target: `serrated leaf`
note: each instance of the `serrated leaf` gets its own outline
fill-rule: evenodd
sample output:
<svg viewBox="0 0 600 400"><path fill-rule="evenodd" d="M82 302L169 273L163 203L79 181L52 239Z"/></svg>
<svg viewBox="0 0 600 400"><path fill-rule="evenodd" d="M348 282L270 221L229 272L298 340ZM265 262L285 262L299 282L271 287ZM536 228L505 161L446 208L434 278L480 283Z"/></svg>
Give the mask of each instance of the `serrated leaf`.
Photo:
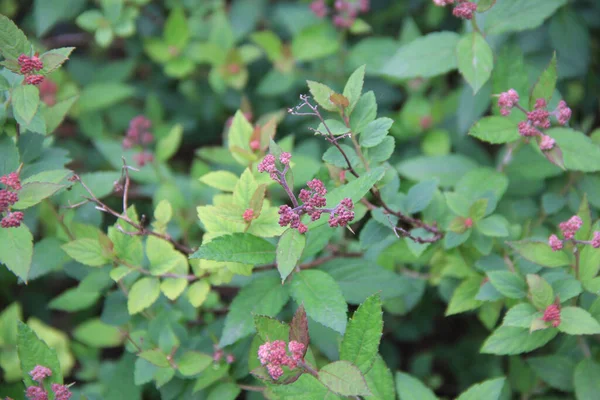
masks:
<svg viewBox="0 0 600 400"><path fill-rule="evenodd" d="M487 274L491 283L500 293L509 298L517 299L524 298L527 294L527 286L525 281L522 277L511 271L489 271Z"/></svg>
<svg viewBox="0 0 600 400"><path fill-rule="evenodd" d="M536 83L532 89L529 101L529 109L533 110L537 99L544 99L549 102L554 92L556 85L558 74L557 75L556 58L556 53L554 53L550 62L546 68L541 74Z"/></svg>
<svg viewBox="0 0 600 400"><path fill-rule="evenodd" d="M69 58L70 54L75 50L75 47L66 47L62 48L58 48L50 50L42 54L40 58L43 63L43 68L40 74L47 75L51 73L62 66Z"/></svg>
<svg viewBox="0 0 600 400"><path fill-rule="evenodd" d="M63 384L63 379L61 366L55 349L49 347L46 342L41 340L32 328L20 321L17 321L17 350L24 381L27 386L32 386L37 385L29 374L38 364L47 367L52 371L52 375L46 378L44 382L48 389L52 383Z"/></svg>
<svg viewBox="0 0 600 400"><path fill-rule="evenodd" d="M89 308L97 302L101 295L98 291L87 291L79 290L79 288L72 288L62 293L53 299L48 304L48 308L58 310L71 312L80 311ZM128 268L124 267L128 272Z"/></svg>
<svg viewBox="0 0 600 400"><path fill-rule="evenodd" d="M317 270L305 270L295 274L290 287L291 295L298 304L302 304L305 308L307 315L316 321L342 334L345 332L347 320L346 318L347 306L338 284L327 273Z"/></svg>
<svg viewBox="0 0 600 400"><path fill-rule="evenodd" d="M156 147L156 159L162 161L166 161L175 155L181 144L182 139L183 135L183 127L181 124L177 124L172 127L168 134L164 137L158 140Z"/></svg>
<svg viewBox="0 0 600 400"><path fill-rule="evenodd" d="M188 299L194 307L200 307L204 302L208 296L210 289L210 285L207 281L203 280L198 281L193 283L189 288L187 294Z"/></svg>
<svg viewBox="0 0 600 400"><path fill-rule="evenodd" d="M154 365L162 368L171 366L170 365L166 355L159 349L153 349L149 350L146 350L139 353L138 356L139 357L146 360Z"/></svg>
<svg viewBox="0 0 600 400"><path fill-rule="evenodd" d="M369 91L360 97L350 118L350 126L354 135L360 134L364 131L368 124L375 120L377 113L377 102L373 91Z"/></svg>
<svg viewBox="0 0 600 400"><path fill-rule="evenodd" d="M205 370L213 361L212 357L206 354L195 351L186 351L181 357L176 360L176 364L180 373L185 376L193 376L198 374Z"/></svg>
<svg viewBox="0 0 600 400"><path fill-rule="evenodd" d="M600 376L600 365L591 358L585 358L576 366L573 378L575 393L577 400L590 400L595 398L600 391L600 381L597 376Z"/></svg>
<svg viewBox="0 0 600 400"><path fill-rule="evenodd" d="M336 92L326 85L318 82L308 80L307 82L310 92L312 96L319 106L323 107L326 111L337 111L337 106L331 102L330 97Z"/></svg>
<svg viewBox="0 0 600 400"><path fill-rule="evenodd" d="M573 383L573 376L576 364L570 357L559 355L550 355L548 356L531 357L526 360L528 364L543 381L551 387L570 392L574 390Z"/></svg>
<svg viewBox="0 0 600 400"><path fill-rule="evenodd" d="M96 267L106 265L110 260L106 255L104 250L99 240L97 239L84 238L72 241L63 245L62 248L71 258L85 265Z"/></svg>
<svg viewBox="0 0 600 400"><path fill-rule="evenodd" d="M66 186L48 182L31 182L23 185L18 194L19 198L18 202L13 205L14 208L18 210L23 210L31 207L37 204L46 198L51 196L59 190Z"/></svg>
<svg viewBox="0 0 600 400"><path fill-rule="evenodd" d="M29 125L32 121L38 110L40 104L39 89L33 85L19 85L12 92L12 103L14 116L18 123L25 126Z"/></svg>
<svg viewBox="0 0 600 400"><path fill-rule="evenodd" d="M476 300L476 296L481 286L481 277L474 277L464 281L455 289L446 311L445 315L448 316L472 310L478 308L481 304L480 300Z"/></svg>
<svg viewBox="0 0 600 400"><path fill-rule="evenodd" d="M510 119L502 116L490 116L479 119L469 130L469 135L473 136L483 141L494 144L499 144L511 142L519 139L520 137L516 123Z"/></svg>
<svg viewBox="0 0 600 400"><path fill-rule="evenodd" d="M31 267L33 254L33 235L24 223L20 227L12 228L0 228L0 262L6 265L8 269L25 282L27 282L29 273Z"/></svg>
<svg viewBox="0 0 600 400"><path fill-rule="evenodd" d="M227 171L213 171L201 176L200 181L210 186L226 192L233 192L236 185L239 179L236 175L231 172Z"/></svg>
<svg viewBox="0 0 600 400"><path fill-rule="evenodd" d="M172 46L180 50L182 50L186 45L190 36L190 32L184 10L182 7L177 7L172 9L165 23L164 30L164 34L163 32L165 42L168 46Z"/></svg>
<svg viewBox="0 0 600 400"><path fill-rule="evenodd" d="M289 330L289 341L296 341L300 343L304 344L305 348L303 353L303 357L305 355L309 345L310 340L307 315L303 306L301 304L296 311L290 323Z"/></svg>
<svg viewBox="0 0 600 400"><path fill-rule="evenodd" d="M529 0L525 3L520 0L504 0L499 2L486 13L485 24L485 34L496 35L508 32L515 32L533 29L541 25L545 19L554 14L557 9L568 2L565 0Z"/></svg>
<svg viewBox="0 0 600 400"><path fill-rule="evenodd" d="M91 347L102 348L116 347L121 345L124 339L120 331L117 327L104 323L98 318L94 318L84 322L76 327L73 333L74 338Z"/></svg>
<svg viewBox="0 0 600 400"><path fill-rule="evenodd" d="M488 380L478 384L473 385L459 396L456 400L478 400L482 399L491 400L499 400L505 383L505 378L498 378L496 379Z"/></svg>
<svg viewBox="0 0 600 400"><path fill-rule="evenodd" d="M354 71L347 81L343 91L343 95L349 100L349 104L346 108L346 115L351 115L352 112L361 95L364 81L365 70L366 66L362 65Z"/></svg>
<svg viewBox="0 0 600 400"><path fill-rule="evenodd" d="M364 128L360 135L359 140L360 146L367 148L374 147L380 144L387 135L390 129L394 122L391 118L383 117L374 120L368 123Z"/></svg>
<svg viewBox="0 0 600 400"><path fill-rule="evenodd" d="M302 254L306 243L306 239L305 235L299 233L298 230L290 228L283 233L279 240L276 251L276 260L277 268L280 274L282 280L283 282L296 266Z"/></svg>
<svg viewBox="0 0 600 400"><path fill-rule="evenodd" d="M383 317L381 300L378 295L373 295L365 300L365 301L355 312L348 324L340 349L340 360L347 360L357 367L363 373L367 373L371 368L379 349L379 345L383 330Z"/></svg>
<svg viewBox="0 0 600 400"><path fill-rule="evenodd" d="M528 274L526 277L530 295L531 301L535 307L539 310L545 310L548 306L554 302L555 298L553 290L551 285L543 278L538 275L532 274Z"/></svg>
<svg viewBox="0 0 600 400"><path fill-rule="evenodd" d="M457 44L456 49L456 55L459 71L472 88L475 95L490 78L494 63L494 58L492 50L487 42L479 32L473 32L464 35Z"/></svg>
<svg viewBox="0 0 600 400"><path fill-rule="evenodd" d="M142 311L151 306L158 298L160 294L160 282L158 278L150 277L144 277L134 283L129 292L127 304L129 314L133 315Z"/></svg>
<svg viewBox="0 0 600 400"><path fill-rule="evenodd" d="M377 355L373 366L365 376L365 379L372 395L367 398L370 400L396 400L396 393L394 383L394 379L392 373L385 363L381 356Z"/></svg>
<svg viewBox="0 0 600 400"><path fill-rule="evenodd" d="M0 15L0 53L8 60L15 60L22 54L30 55L32 47L28 41L24 33L16 26L14 22L4 15Z"/></svg>
<svg viewBox="0 0 600 400"><path fill-rule="evenodd" d="M423 211L431 202L437 190L437 180L426 180L418 183L410 188L405 199L405 208L407 213L412 214Z"/></svg>
<svg viewBox="0 0 600 400"><path fill-rule="evenodd" d="M541 318L542 314L531 305L528 303L523 303L514 306L508 310L503 320L502 325L507 326L524 328L528 329L531 325L532 321L537 318Z"/></svg>
<svg viewBox="0 0 600 400"><path fill-rule="evenodd" d="M334 394L318 380L310 374L302 374L298 380L291 384L285 385L275 385L270 388L271 391L281 399L292 400L337 400L341 398Z"/></svg>
<svg viewBox="0 0 600 400"><path fill-rule="evenodd" d="M247 285L243 287L231 303L226 319L219 345L221 347L232 344L254 332L253 314L259 314L269 316L273 316L280 312L289 299L289 294L286 286L281 285L281 282L277 276L268 275L256 279L252 281Z"/></svg>
<svg viewBox="0 0 600 400"><path fill-rule="evenodd" d="M551 328L531 332L526 328L522 328L505 326L501 326L492 333L484 343L481 349L481 353L501 355L511 355L529 352L543 346L555 337L558 331Z"/></svg>
<svg viewBox="0 0 600 400"><path fill-rule="evenodd" d="M547 267L562 267L570 264L570 258L568 254L563 251L553 251L551 247L547 243L524 240L523 241L513 242L506 242L512 248L520 255L527 260L539 265Z"/></svg>
<svg viewBox="0 0 600 400"><path fill-rule="evenodd" d="M560 324L556 327L560 331L572 335L585 335L600 334L600 323L587 311L578 307L563 307L560 311Z"/></svg>
<svg viewBox="0 0 600 400"><path fill-rule="evenodd" d="M208 260L232 262L238 262L248 264L268 264L275 261L275 246L266 240L250 234L244 233L235 233L230 235L220 236L207 243L202 245L190 258L195 258Z"/></svg>
<svg viewBox="0 0 600 400"><path fill-rule="evenodd" d="M345 396L368 396L371 394L364 377L358 368L348 361L338 361L326 365L319 370L319 375L320 381L332 391L335 393Z"/></svg>
<svg viewBox="0 0 600 400"><path fill-rule="evenodd" d="M396 372L396 387L399 400L436 400L438 399L433 392L433 391L426 386L418 379L408 374L401 372Z"/></svg>

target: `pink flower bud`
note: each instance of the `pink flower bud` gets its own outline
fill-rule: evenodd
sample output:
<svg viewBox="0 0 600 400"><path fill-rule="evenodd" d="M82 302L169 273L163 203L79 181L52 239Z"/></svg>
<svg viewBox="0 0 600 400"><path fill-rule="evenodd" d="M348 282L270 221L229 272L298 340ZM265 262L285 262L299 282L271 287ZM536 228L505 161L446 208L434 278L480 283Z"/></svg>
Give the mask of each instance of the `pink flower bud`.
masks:
<svg viewBox="0 0 600 400"><path fill-rule="evenodd" d="M273 155L269 154L264 157L264 158L258 165L258 171L262 173L263 172L267 172L272 173L276 171L275 158Z"/></svg>
<svg viewBox="0 0 600 400"><path fill-rule="evenodd" d="M244 221L249 222L251 222L254 218L254 210L249 208L244 211L243 216Z"/></svg>
<svg viewBox="0 0 600 400"><path fill-rule="evenodd" d="M473 222L472 218L468 217L469 218L466 218L464 222L464 226L467 228L471 228L473 226Z"/></svg>
<svg viewBox="0 0 600 400"><path fill-rule="evenodd" d="M555 144L555 140L549 136L547 135L542 135L542 138L539 145L541 151L548 151L554 148Z"/></svg>
<svg viewBox="0 0 600 400"><path fill-rule="evenodd" d="M291 154L288 152L283 152L280 156L279 160L280 160L281 163L288 166L291 158Z"/></svg>
<svg viewBox="0 0 600 400"><path fill-rule="evenodd" d="M527 137L531 137L540 135L540 132L528 121L523 121L518 123L518 131L521 136Z"/></svg>
<svg viewBox="0 0 600 400"><path fill-rule="evenodd" d="M552 326L555 327L559 326L561 322L560 313L560 308L559 306L555 304L550 304L545 310L543 315L542 320L546 322L551 322Z"/></svg>
<svg viewBox="0 0 600 400"><path fill-rule="evenodd" d="M31 386L26 389L26 395L29 399L30 400L48 400L48 395L46 391L42 388L37 386Z"/></svg>
<svg viewBox="0 0 600 400"><path fill-rule="evenodd" d="M578 230L580 229L583 223L582 219L576 215L571 217L568 221L562 222L559 224L559 228L562 232L565 239L569 240L573 238Z"/></svg>
<svg viewBox="0 0 600 400"><path fill-rule="evenodd" d="M594 234L593 238L591 242L592 247L596 248L600 248L600 232L596 231Z"/></svg>
<svg viewBox="0 0 600 400"><path fill-rule="evenodd" d="M548 243L552 249L554 251L558 251L562 249L563 247L563 242L554 234L549 237Z"/></svg>
<svg viewBox="0 0 600 400"><path fill-rule="evenodd" d="M260 149L260 141L258 140L252 140L250 143L250 148L254 151L256 151Z"/></svg>
<svg viewBox="0 0 600 400"><path fill-rule="evenodd" d="M68 400L71 398L72 394L67 386L54 383L53 383L51 387L55 395L55 400Z"/></svg>
<svg viewBox="0 0 600 400"><path fill-rule="evenodd" d="M437 6L443 7L447 5L453 4L454 2L454 0L433 0L433 3Z"/></svg>
<svg viewBox="0 0 600 400"><path fill-rule="evenodd" d="M44 79L44 76L40 75L29 75L25 77L25 83L29 85L37 85L41 84Z"/></svg>
<svg viewBox="0 0 600 400"><path fill-rule="evenodd" d="M29 372L29 374L35 382L41 383L46 377L48 377L52 376L52 372L49 368L39 365L37 365L34 369Z"/></svg>
<svg viewBox="0 0 600 400"><path fill-rule="evenodd" d="M21 190L22 186L20 181L19 174L16 172L12 172L8 174L0 177L0 182L9 188L10 188L14 190Z"/></svg>
<svg viewBox="0 0 600 400"><path fill-rule="evenodd" d="M306 233L307 231L307 226L305 224L301 223L300 223L297 228L299 233L302 234Z"/></svg>
<svg viewBox="0 0 600 400"><path fill-rule="evenodd" d="M323 18L327 15L328 9L326 5L324 0L315 0L310 4L310 8L313 13L319 18Z"/></svg>
<svg viewBox="0 0 600 400"><path fill-rule="evenodd" d="M467 19L468 20L472 19L473 15L477 9L477 4L473 2L467 1L462 1L455 7L453 11L453 15L459 18Z"/></svg>
<svg viewBox="0 0 600 400"><path fill-rule="evenodd" d="M0 226L3 228L15 228L20 226L24 216L23 212L16 211L18 212L12 212L6 215L0 222Z"/></svg>
<svg viewBox="0 0 600 400"><path fill-rule="evenodd" d="M566 102L561 100L558 105L558 106L553 113L556 117L560 125L566 125L567 123L571 117L572 113L571 109L567 106Z"/></svg>
<svg viewBox="0 0 600 400"><path fill-rule="evenodd" d="M235 361L235 356L232 354L228 354L226 357L226 363L229 364L233 364Z"/></svg>

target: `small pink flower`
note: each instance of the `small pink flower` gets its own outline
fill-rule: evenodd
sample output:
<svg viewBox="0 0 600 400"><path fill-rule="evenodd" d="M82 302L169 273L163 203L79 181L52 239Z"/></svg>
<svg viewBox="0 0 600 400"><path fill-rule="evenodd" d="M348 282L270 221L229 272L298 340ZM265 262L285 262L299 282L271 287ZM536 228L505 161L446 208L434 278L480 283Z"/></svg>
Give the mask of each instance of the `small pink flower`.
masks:
<svg viewBox="0 0 600 400"><path fill-rule="evenodd" d="M562 222L559 224L559 228L562 232L565 239L569 240L573 238L578 230L580 229L583 223L582 219L576 215L571 217L568 221Z"/></svg>
<svg viewBox="0 0 600 400"><path fill-rule="evenodd" d="M224 353L225 352L221 349L215 346L215 348L213 354L213 361L216 362L220 362L223 357Z"/></svg>
<svg viewBox="0 0 600 400"><path fill-rule="evenodd" d="M258 171L262 173L263 172L267 172L272 173L276 171L275 158L273 155L269 154L264 157L264 158L258 165Z"/></svg>
<svg viewBox="0 0 600 400"><path fill-rule="evenodd" d="M527 137L531 137L540 135L540 132L528 121L520 121L518 125L518 131L521 136Z"/></svg>
<svg viewBox="0 0 600 400"><path fill-rule="evenodd" d="M14 190L19 190L22 188L18 173L16 172L12 172L8 174L0 177L0 183L1 183Z"/></svg>
<svg viewBox="0 0 600 400"><path fill-rule="evenodd" d="M26 389L26 395L29 399L30 400L48 400L48 395L46 391L42 388L37 386L31 386Z"/></svg>
<svg viewBox="0 0 600 400"><path fill-rule="evenodd" d="M20 67L21 74L28 74L34 71L38 71L43 69L43 62L35 55L31 57L26 56L25 54L21 54L18 58L17 61Z"/></svg>
<svg viewBox="0 0 600 400"><path fill-rule="evenodd" d="M558 251L562 249L563 247L563 242L554 234L549 237L548 243L552 249L554 251Z"/></svg>
<svg viewBox="0 0 600 400"><path fill-rule="evenodd" d="M330 227L345 227L350 222L354 219L355 215L353 211L354 205L351 199L345 197L340 203L330 214L330 217L328 222Z"/></svg>
<svg viewBox="0 0 600 400"><path fill-rule="evenodd" d="M547 103L545 99L543 98L538 98L535 103L535 104L534 108L537 110L541 109L545 109L547 107Z"/></svg>
<svg viewBox="0 0 600 400"><path fill-rule="evenodd" d="M305 347L306 346L302 343L293 340L289 342L288 347L289 350L292 355L292 358L296 361L302 360Z"/></svg>
<svg viewBox="0 0 600 400"><path fill-rule="evenodd" d="M226 357L226 363L229 364L233 364L235 361L235 356L232 354L228 354Z"/></svg>
<svg viewBox="0 0 600 400"><path fill-rule="evenodd" d="M510 114L512 108L517 104L518 104L519 98L518 92L513 89L509 89L507 92L503 92L499 95L498 100L498 106L500 107L500 111L503 116L506 116Z"/></svg>
<svg viewBox="0 0 600 400"><path fill-rule="evenodd" d="M592 247L596 248L600 248L600 232L596 231L594 234L593 238L591 241L591 243Z"/></svg>
<svg viewBox="0 0 600 400"><path fill-rule="evenodd" d="M454 2L454 0L433 0L433 3L437 6L443 7L447 5L453 4Z"/></svg>
<svg viewBox="0 0 600 400"><path fill-rule="evenodd" d="M15 228L20 226L24 217L24 216L23 212L17 212L12 212L6 215L0 222L0 226L3 228Z"/></svg>
<svg viewBox="0 0 600 400"><path fill-rule="evenodd" d="M252 140L250 143L250 148L254 151L256 151L260 149L260 141L258 140Z"/></svg>
<svg viewBox="0 0 600 400"><path fill-rule="evenodd" d="M288 152L284 152L280 155L279 159L281 163L288 166L291 158L291 154Z"/></svg>
<svg viewBox="0 0 600 400"><path fill-rule="evenodd" d="M270 364L266 367L269 374L274 380L278 380L283 374L284 373L282 367L279 365Z"/></svg>
<svg viewBox="0 0 600 400"><path fill-rule="evenodd" d="M467 228L471 228L473 226L473 222L472 218L468 217L469 218L466 218L464 222L464 226Z"/></svg>
<svg viewBox="0 0 600 400"><path fill-rule="evenodd" d="M540 142L539 147L542 151L548 151L554 148L555 144L555 140L554 139L547 135L542 135L542 138Z"/></svg>
<svg viewBox="0 0 600 400"><path fill-rule="evenodd" d="M55 400L69 400L72 395L72 394L67 386L54 383L51 387L55 395Z"/></svg>
<svg viewBox="0 0 600 400"><path fill-rule="evenodd" d="M555 327L559 326L561 322L560 313L560 308L559 306L555 304L550 304L545 310L543 315L542 320L546 322L551 322L552 326Z"/></svg>
<svg viewBox="0 0 600 400"><path fill-rule="evenodd" d="M148 163L153 161L154 160L154 156L151 152L145 151L138 153L133 156L134 161L136 162L138 166L142 167Z"/></svg>
<svg viewBox="0 0 600 400"><path fill-rule="evenodd" d="M528 113L527 114L528 120L536 127L544 128L545 129L550 128L551 124L549 119L550 113L543 109L536 109Z"/></svg>
<svg viewBox="0 0 600 400"><path fill-rule="evenodd" d="M243 216L244 221L249 222L251 222L254 218L254 210L249 208L244 211Z"/></svg>
<svg viewBox="0 0 600 400"><path fill-rule="evenodd" d="M44 76L42 75L29 75L25 77L25 83L29 85L38 85L42 83L44 79Z"/></svg>
<svg viewBox="0 0 600 400"><path fill-rule="evenodd" d="M477 9L477 4L473 2L467 1L461 1L453 10L453 15L459 18L467 19L468 20L472 19L473 15Z"/></svg>
<svg viewBox="0 0 600 400"><path fill-rule="evenodd" d="M324 0L315 0L310 4L310 8L313 13L319 18L323 18L327 15L328 11L328 7L326 5Z"/></svg>
<svg viewBox="0 0 600 400"><path fill-rule="evenodd" d="M300 223L297 228L299 233L302 234L306 233L308 228L307 227L305 224L301 223Z"/></svg>
<svg viewBox="0 0 600 400"><path fill-rule="evenodd" d="M18 201L18 194L5 189L1 189L0 192L0 212L3 212L7 210L14 204Z"/></svg>
<svg viewBox="0 0 600 400"><path fill-rule="evenodd" d="M52 372L49 368L39 365L37 365L33 370L29 372L29 374L35 382L41 383L46 377L48 377L52 376Z"/></svg>
<svg viewBox="0 0 600 400"><path fill-rule="evenodd" d="M569 120L571 117L572 113L571 109L567 106L566 102L561 100L558 105L558 106L553 113L557 118L558 121L560 125L566 125Z"/></svg>

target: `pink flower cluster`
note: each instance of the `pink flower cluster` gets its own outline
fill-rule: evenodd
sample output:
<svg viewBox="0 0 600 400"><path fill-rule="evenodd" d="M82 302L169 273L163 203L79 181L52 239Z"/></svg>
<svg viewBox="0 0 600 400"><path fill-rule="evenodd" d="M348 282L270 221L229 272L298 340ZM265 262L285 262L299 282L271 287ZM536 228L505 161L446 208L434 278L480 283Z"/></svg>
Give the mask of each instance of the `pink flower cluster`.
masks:
<svg viewBox="0 0 600 400"><path fill-rule="evenodd" d="M370 8L370 0L334 0L334 7L335 13L333 16L333 21L334 25L340 28L350 28L354 23L359 14L368 12ZM326 0L314 0L310 5L311 10L318 18L324 18L329 13L329 9L325 1Z"/></svg>
<svg viewBox="0 0 600 400"><path fill-rule="evenodd" d="M12 228L20 226L24 217L23 213L19 211L11 211L11 207L19 200L18 192L22 187L18 172L12 172L8 174L0 177L0 182L7 187L4 189L0 189L0 216L4 215L0 222L0 226L3 228Z"/></svg>
<svg viewBox="0 0 600 400"><path fill-rule="evenodd" d="M543 151L548 151L553 149L556 143L554 139L549 136L544 134L541 130L551 128L550 116L555 116L560 125L565 125L569 120L572 114L571 110L564 101L560 101L556 109L550 113L547 109L547 103L545 99L541 98L536 100L533 111L528 112L520 108L527 114L527 121L521 121L518 125L519 134L524 137L540 137L539 148ZM500 108L500 113L504 116L509 115L513 107L518 107L519 95L514 89L510 89L506 92L501 93L498 97L498 105Z"/></svg>
<svg viewBox="0 0 600 400"><path fill-rule="evenodd" d="M39 386L29 386L26 390L26 395L29 400L48 400L48 394L42 385L43 381L48 377L52 376L52 372L49 368L39 365L38 365L29 373L33 380L37 382ZM68 386L54 383L50 386L56 400L69 400L72 395Z"/></svg>
<svg viewBox="0 0 600 400"><path fill-rule="evenodd" d="M264 158L258 165L258 171L262 173L263 172L268 172L273 180L280 183L280 178L279 180L278 171L275 162L276 160L274 156L268 153Z"/></svg>
<svg viewBox="0 0 600 400"><path fill-rule="evenodd" d="M44 80L44 76L36 73L42 69L43 69L43 63L40 58L36 55L30 57L24 54L22 54L16 59L20 67L20 73L25 75L25 83L31 85L36 85L40 84Z"/></svg>
<svg viewBox="0 0 600 400"><path fill-rule="evenodd" d="M474 2L466 0L449 0L433 0L434 4L438 6L443 7L447 5L456 4L455 8L453 10L453 15L459 18L467 19L468 20L472 19L473 15L477 9L477 4Z"/></svg>
<svg viewBox="0 0 600 400"><path fill-rule="evenodd" d="M235 361L235 357L234 355L230 353L226 355L222 349L215 345L214 344L213 360L215 363L219 363L223 358L224 354L225 356L225 360L227 364L233 364Z"/></svg>
<svg viewBox="0 0 600 400"><path fill-rule="evenodd" d="M251 222L254 218L254 210L250 208L249 208L245 210L242 216L245 222Z"/></svg>
<svg viewBox="0 0 600 400"><path fill-rule="evenodd" d="M303 207L303 211L310 216L312 221L316 221L320 218L323 210L319 209L326 206L326 200L324 196L326 195L327 191L322 181L316 179L307 182L307 187L311 190L301 189L299 195L299 199L304 203Z"/></svg>
<svg viewBox="0 0 600 400"><path fill-rule="evenodd" d="M291 355L287 354L285 341L280 340L276 340L272 342L267 342L260 346L258 350L258 358L262 365L267 367L268 374L275 380L279 379L283 374L282 366L287 366L291 369L295 369L300 361L302 361L305 348L305 345L296 341L290 341L287 347Z"/></svg>
<svg viewBox="0 0 600 400"><path fill-rule="evenodd" d="M548 243L554 252L563 249L565 240L573 240L576 242L574 243L590 245L594 248L600 248L600 231L595 231L593 237L590 241L575 240L574 237L581 227L583 223L582 219L578 216L575 215L568 220L560 223L558 228L561 230L564 240L559 239L557 235L554 234L549 237Z"/></svg>
<svg viewBox="0 0 600 400"><path fill-rule="evenodd" d="M560 306L555 304L550 304L545 310L543 315L542 320L546 322L551 322L551 323L553 327L557 327L559 326L561 322L560 311Z"/></svg>
<svg viewBox="0 0 600 400"><path fill-rule="evenodd" d="M154 160L153 154L149 151L144 149L144 147L149 145L154 141L154 137L150 130L152 124L150 120L143 115L139 115L131 120L125 137L122 143L124 149L129 149L136 145L142 146L142 151L133 156L135 161L139 166L144 166L145 164Z"/></svg>
<svg viewBox="0 0 600 400"><path fill-rule="evenodd" d="M333 212L330 213L330 217L328 222L330 227L343 227L347 226L349 222L353 220L355 215L353 211L354 205L350 198L344 198L337 207L334 208Z"/></svg>

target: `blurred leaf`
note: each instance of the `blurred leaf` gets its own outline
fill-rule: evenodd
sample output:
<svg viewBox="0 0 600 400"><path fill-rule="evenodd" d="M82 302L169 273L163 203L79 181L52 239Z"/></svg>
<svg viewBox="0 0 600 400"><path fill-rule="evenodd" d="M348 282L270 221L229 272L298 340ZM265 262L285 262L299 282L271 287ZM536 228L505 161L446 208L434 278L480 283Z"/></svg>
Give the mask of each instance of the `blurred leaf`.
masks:
<svg viewBox="0 0 600 400"><path fill-rule="evenodd" d="M578 307L563 307L560 311L560 323L557 328L560 331L572 335L592 335L600 333L600 323L587 311Z"/></svg>
<svg viewBox="0 0 600 400"><path fill-rule="evenodd" d="M600 373L600 365L590 358L585 358L576 365L573 380L574 382L575 394L578 400L585 400L594 398L600 390L600 380L597 379Z"/></svg>
<svg viewBox="0 0 600 400"><path fill-rule="evenodd" d="M0 35L0 53L8 60L16 60L21 54L32 55L31 52L32 46L28 41L24 33L16 26L14 22L4 15L0 15L0 31L3 35Z"/></svg>
<svg viewBox="0 0 600 400"><path fill-rule="evenodd" d="M481 140L494 144L498 144L512 142L518 140L520 136L517 128L517 124L505 117L499 116L488 116L490 117L485 117L479 120L473 125L469 131L469 135L473 136Z"/></svg>
<svg viewBox="0 0 600 400"><path fill-rule="evenodd" d="M13 228L0 228L0 260L8 269L25 282L28 280L28 274L31 266L33 250L33 236L25 224L23 224L19 227Z"/></svg>
<svg viewBox="0 0 600 400"><path fill-rule="evenodd" d="M179 50L183 49L187 43L190 37L190 33L184 10L182 7L175 7L170 13L165 23L164 30L164 38L165 42L168 46L172 46Z"/></svg>
<svg viewBox="0 0 600 400"><path fill-rule="evenodd" d="M173 157L179 148L181 144L183 133L183 129L182 125L178 124L172 128L166 136L158 140L156 147L156 158L161 161L166 161Z"/></svg>
<svg viewBox="0 0 600 400"><path fill-rule="evenodd" d="M336 32L330 24L326 23L316 25L312 25L305 28L292 38L291 51L293 56L296 61L311 61L326 57L337 52L339 48L339 42L336 36Z"/></svg>
<svg viewBox="0 0 600 400"><path fill-rule="evenodd" d="M319 377L321 382L335 393L345 396L369 396L371 393L361 372L355 365L347 361L338 361L326 365L319 370Z"/></svg>
<svg viewBox="0 0 600 400"><path fill-rule="evenodd" d="M24 381L27 386L37 385L30 375L29 372L39 365L49 368L53 373L44 380L45 387L49 388L52 383L63 384L63 377L60 364L56 350L50 347L43 341L38 336L31 327L19 321L18 324L17 349Z"/></svg>
<svg viewBox="0 0 600 400"><path fill-rule="evenodd" d="M399 400L410 400L414 399L425 400L438 400L433 391L416 378L408 374L401 372L396 372L396 387Z"/></svg>
<svg viewBox="0 0 600 400"><path fill-rule="evenodd" d="M461 394L456 400L478 400L483 398L491 400L499 400L505 383L505 378L496 378L498 379L488 380L483 382L472 386L466 391Z"/></svg>
<svg viewBox="0 0 600 400"><path fill-rule="evenodd" d="M537 99L544 99L548 104L555 90L557 80L556 53L554 53L549 64L539 77L532 89L529 101L529 109L533 111Z"/></svg>
<svg viewBox="0 0 600 400"><path fill-rule="evenodd" d="M93 347L103 348L110 347L117 347L121 345L123 341L123 336L118 328L104 323L99 318L95 318L86 321L76 327L73 333L74 338L87 345Z"/></svg>
<svg viewBox="0 0 600 400"><path fill-rule="evenodd" d="M277 245L276 254L276 264L282 280L282 283L294 269L299 261L305 246L306 240L305 235L301 234L295 229L289 228L281 236Z"/></svg>
<svg viewBox="0 0 600 400"><path fill-rule="evenodd" d="M519 0L504 0L499 2L486 13L484 32L491 35L496 35L507 32L522 31L535 28L542 24L544 20L554 13L560 7L566 4L566 0L530 0L526 2L522 2Z"/></svg>
<svg viewBox="0 0 600 400"><path fill-rule="evenodd" d="M477 31L463 36L457 44L456 52L458 67L459 71L471 86L475 95L490 78L494 63L494 56L492 51L486 40Z"/></svg>
<svg viewBox="0 0 600 400"><path fill-rule="evenodd" d="M127 305L129 314L134 315L144 310L152 305L158 298L160 294L160 282L158 278L150 277L144 277L134 283L131 288L129 293Z"/></svg>

